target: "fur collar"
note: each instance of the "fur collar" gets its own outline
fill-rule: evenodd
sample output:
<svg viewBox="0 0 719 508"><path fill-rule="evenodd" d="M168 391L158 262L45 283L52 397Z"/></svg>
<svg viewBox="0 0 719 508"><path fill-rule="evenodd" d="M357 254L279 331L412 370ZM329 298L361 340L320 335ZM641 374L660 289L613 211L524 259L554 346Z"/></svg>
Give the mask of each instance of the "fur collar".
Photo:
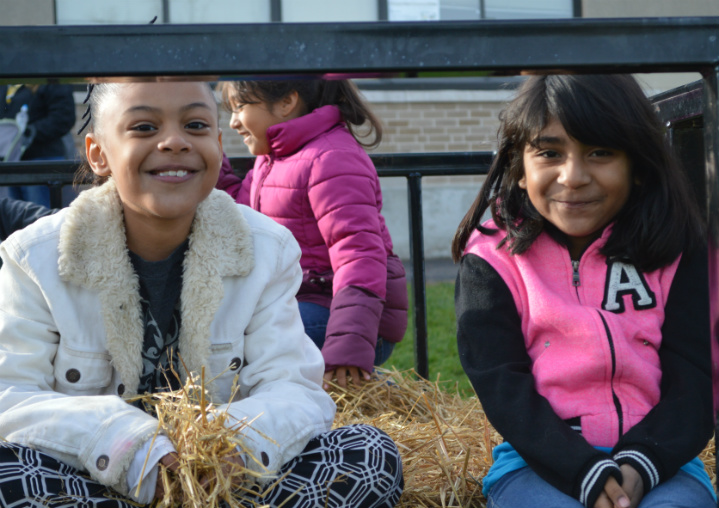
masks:
<svg viewBox="0 0 719 508"><path fill-rule="evenodd" d="M144 333L141 312L138 277L134 272L127 250L122 207L114 181L111 179L103 185L82 192L70 206L60 232L59 255L58 265L61 279L97 292L107 337L107 349L125 387L124 397L135 396L142 368L141 353ZM184 260L181 299L182 324L179 349L184 363L191 372L199 373L208 360L210 348L210 325L223 297L223 277L248 275L254 267L253 245L250 227L233 199L223 191L215 190L198 206L190 235L189 247Z"/></svg>

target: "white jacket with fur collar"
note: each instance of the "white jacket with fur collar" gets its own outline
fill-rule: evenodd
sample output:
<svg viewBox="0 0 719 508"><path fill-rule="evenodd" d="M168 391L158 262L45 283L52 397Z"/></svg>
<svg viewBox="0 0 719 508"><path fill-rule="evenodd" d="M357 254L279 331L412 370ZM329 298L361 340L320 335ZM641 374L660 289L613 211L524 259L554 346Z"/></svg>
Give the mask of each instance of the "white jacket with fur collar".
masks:
<svg viewBox="0 0 719 508"><path fill-rule="evenodd" d="M0 271L0 438L37 449L89 473L95 480L126 494L126 471L136 451L157 430L157 420L122 400L136 394L140 374L143 334L138 281L127 253L122 209L113 180L82 193L71 206L12 235L0 247L4 267ZM225 192L215 190L198 207L184 263L179 351L190 372L206 367L205 380L218 376L210 388L215 403L228 403L234 375L239 375L240 390L228 410L236 418L256 419L246 435L251 454L273 472L300 452L311 438L331 427L336 406L320 386L324 368L321 354L304 332L295 298L302 276L299 264L300 249L289 231L261 214L236 203Z"/></svg>

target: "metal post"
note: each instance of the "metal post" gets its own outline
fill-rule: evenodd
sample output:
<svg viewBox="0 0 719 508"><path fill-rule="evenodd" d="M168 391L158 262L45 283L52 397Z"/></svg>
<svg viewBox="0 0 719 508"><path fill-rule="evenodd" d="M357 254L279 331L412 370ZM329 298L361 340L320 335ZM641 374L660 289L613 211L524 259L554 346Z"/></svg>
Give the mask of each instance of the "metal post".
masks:
<svg viewBox="0 0 719 508"><path fill-rule="evenodd" d="M282 0L270 0L270 22L282 22Z"/></svg>
<svg viewBox="0 0 719 508"><path fill-rule="evenodd" d="M573 11L572 16L576 18L580 18L583 17L583 13L582 0L573 0Z"/></svg>
<svg viewBox="0 0 719 508"><path fill-rule="evenodd" d="M169 24L170 22L170 9L169 0L163 0L162 5L162 23L165 24Z"/></svg>
<svg viewBox="0 0 719 508"><path fill-rule="evenodd" d="M378 21L389 21L388 12L388 0L377 0L378 16Z"/></svg>
<svg viewBox="0 0 719 508"><path fill-rule="evenodd" d="M429 378L428 359L428 347L426 305L425 270L425 263L423 241L423 230L421 173L411 173L408 177L409 232L410 230L411 260L413 272L412 283L412 289L414 297L415 367L417 374L425 379Z"/></svg>
<svg viewBox="0 0 719 508"><path fill-rule="evenodd" d="M718 294L719 276L719 183L717 167L719 160L719 99L718 95L719 75L719 67L715 66L706 70L703 74L703 111L707 199L709 242L709 274L710 296ZM710 323L714 325L719 317L719 303L716 298L710 298ZM716 379L719 374L716 370L717 366L712 363L712 379ZM712 336L711 341L718 341L719 337ZM715 432L715 436L719 436L719 426ZM716 342L712 342L714 347L719 346ZM714 327L710 325L710 330L714 331ZM715 450L715 460L717 455Z"/></svg>
<svg viewBox="0 0 719 508"><path fill-rule="evenodd" d="M57 181L53 181L48 183L49 191L49 199L51 208L62 208L62 190L63 186L62 182Z"/></svg>

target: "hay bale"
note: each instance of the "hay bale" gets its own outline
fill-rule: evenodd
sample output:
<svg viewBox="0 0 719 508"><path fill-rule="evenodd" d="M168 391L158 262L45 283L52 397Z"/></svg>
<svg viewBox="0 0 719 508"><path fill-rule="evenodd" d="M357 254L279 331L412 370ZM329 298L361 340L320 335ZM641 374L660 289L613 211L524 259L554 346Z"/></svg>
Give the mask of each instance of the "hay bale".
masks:
<svg viewBox="0 0 719 508"><path fill-rule="evenodd" d="M431 382L418 377L414 372L378 369L373 378L360 389L344 389L334 384L331 393L338 409L334 422L335 428L356 423L370 424L385 431L399 447L404 467L405 488L398 508L486 508L486 501L481 494L481 481L492 464L491 449L502 442L502 438L489 423L476 397L464 398L449 383ZM253 422L229 422L229 414L219 411L209 400L204 390L204 373L198 378L192 376L181 390L141 396L136 398L152 408L160 422L160 427L175 445L181 465L176 475L161 467L166 496L153 507L218 508L222 499L232 508L239 507L236 486L256 473L246 469L227 475L224 466L237 447L245 451L250 460L255 460L244 447L237 432ZM716 488L715 442L713 438L700 456ZM201 478L211 479L205 489L200 483Z"/></svg>
<svg viewBox="0 0 719 508"><path fill-rule="evenodd" d="M404 508L446 507L477 508L487 506L481 491L481 480L492 464L491 449L502 441L500 436L489 424L476 397L462 398L456 388L447 390L448 383L430 382L417 377L412 370L402 372L377 369L375 376L359 390L355 389L345 390L335 385L331 393L339 409L333 426L338 427L355 423L368 423L385 431L399 447L404 467L405 489L398 506Z"/></svg>
<svg viewBox="0 0 719 508"><path fill-rule="evenodd" d="M396 442L402 456L405 479L405 489L398 506L402 508L428 507L457 508L486 508L486 500L481 494L481 480L486 474L493 461L491 454L493 447L502 442L502 438L489 423L476 397L462 398L459 394L456 385L452 388L449 383L432 382L419 378L412 370L404 371L378 369L373 378L360 389L345 390L335 384L331 393L339 409L333 426L338 427L354 423L368 423L385 431ZM713 438L700 456L716 488L715 442Z"/></svg>

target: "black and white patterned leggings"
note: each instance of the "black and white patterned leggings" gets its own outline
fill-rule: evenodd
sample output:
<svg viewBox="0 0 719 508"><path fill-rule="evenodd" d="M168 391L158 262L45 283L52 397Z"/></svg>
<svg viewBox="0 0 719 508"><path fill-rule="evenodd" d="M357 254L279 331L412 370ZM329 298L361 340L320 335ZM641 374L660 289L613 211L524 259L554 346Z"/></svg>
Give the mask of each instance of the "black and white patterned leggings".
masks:
<svg viewBox="0 0 719 508"><path fill-rule="evenodd" d="M242 502L249 507L264 503L274 507L289 499L284 508L338 508L342 507L363 508L392 508L399 500L404 486L401 459L397 447L385 433L369 425L352 425L327 432L311 440L301 454L283 466L281 473L291 472L264 497ZM0 442L0 507L10 508L134 508L139 505L130 502L74 469L44 454L23 446Z"/></svg>

